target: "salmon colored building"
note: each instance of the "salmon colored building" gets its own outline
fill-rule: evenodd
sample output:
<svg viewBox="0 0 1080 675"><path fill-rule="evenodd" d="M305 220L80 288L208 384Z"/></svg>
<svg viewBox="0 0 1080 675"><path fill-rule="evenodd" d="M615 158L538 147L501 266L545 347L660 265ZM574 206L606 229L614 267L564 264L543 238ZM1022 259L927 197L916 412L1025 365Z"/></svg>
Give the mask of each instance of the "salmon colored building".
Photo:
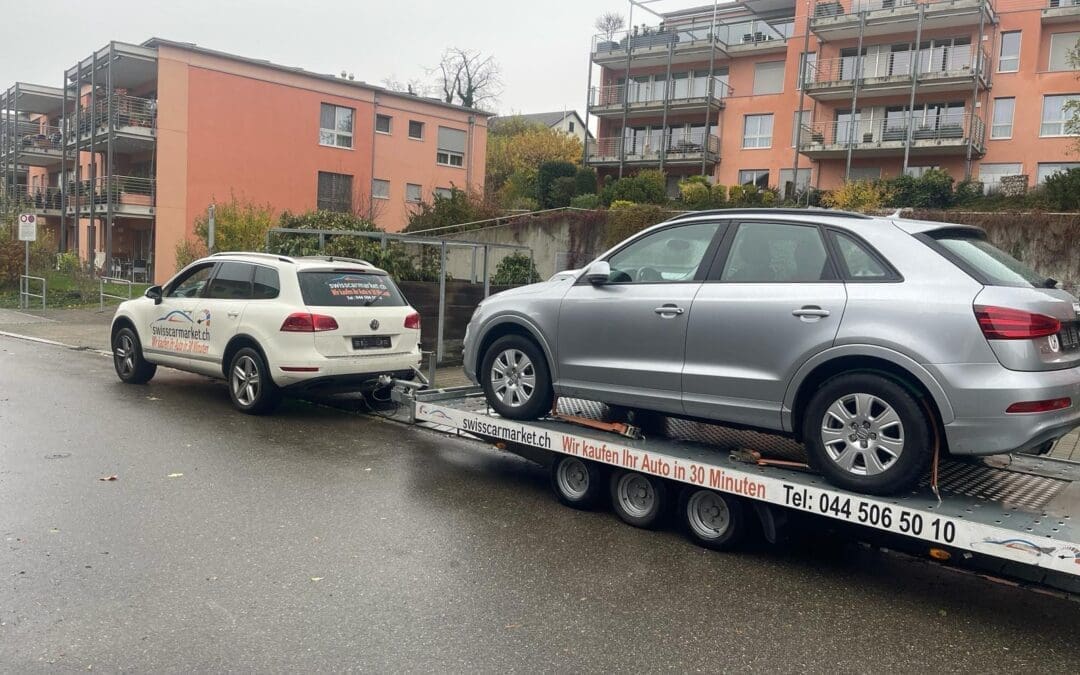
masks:
<svg viewBox="0 0 1080 675"><path fill-rule="evenodd" d="M630 2L631 28L592 39L588 115L598 117L598 138L586 148L586 161L604 174L623 175L641 168L661 168L669 175L669 191L675 193L678 178L701 173L724 185L756 183L789 193L811 186L830 190L849 180L918 175L932 166L948 170L955 179L981 180L987 192L997 188L1003 176L1025 175L1032 186L1058 170L1080 165L1065 127L1064 103L1080 98L1080 83L1067 55L1080 39L1080 0L750 0L653 15L654 3ZM653 24L633 25L644 17Z"/></svg>
<svg viewBox="0 0 1080 675"><path fill-rule="evenodd" d="M109 275L163 281L176 270L175 245L193 234L195 221L211 204L235 197L281 211L299 212L319 208L369 215L386 231L401 231L416 205L454 187L472 191L483 187L488 113L355 81L155 38L140 45L112 42L66 71L63 89L17 84L0 100L0 110L6 110L0 168L6 190L28 198L64 250L74 250Z"/></svg>

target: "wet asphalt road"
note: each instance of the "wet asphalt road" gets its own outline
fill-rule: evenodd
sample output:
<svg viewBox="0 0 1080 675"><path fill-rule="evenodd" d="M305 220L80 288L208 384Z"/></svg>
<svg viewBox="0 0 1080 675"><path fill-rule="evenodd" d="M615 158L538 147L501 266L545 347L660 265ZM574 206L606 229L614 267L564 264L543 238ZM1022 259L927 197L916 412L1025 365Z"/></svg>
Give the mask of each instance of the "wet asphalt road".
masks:
<svg viewBox="0 0 1080 675"><path fill-rule="evenodd" d="M0 338L0 671L366 670L371 671L902 671L927 670L1075 672L1080 658L1080 605L827 541L815 550L712 553L696 548L673 533L634 531L607 513L581 513L561 507L548 492L545 472L524 461L474 443L304 403L288 403L275 418L252 418L233 412L223 385L166 369L146 388L118 384L104 356Z"/></svg>

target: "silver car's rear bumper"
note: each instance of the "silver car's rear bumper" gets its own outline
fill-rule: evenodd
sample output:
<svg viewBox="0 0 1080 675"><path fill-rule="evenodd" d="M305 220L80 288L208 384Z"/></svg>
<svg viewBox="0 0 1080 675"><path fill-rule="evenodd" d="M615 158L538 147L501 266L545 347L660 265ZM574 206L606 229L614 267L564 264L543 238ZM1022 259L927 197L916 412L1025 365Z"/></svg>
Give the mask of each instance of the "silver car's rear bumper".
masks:
<svg viewBox="0 0 1080 675"><path fill-rule="evenodd" d="M954 421L944 427L952 454L996 454L1028 450L1049 441L1059 438L1080 425L1080 368L1033 372L1008 370L997 364L949 364L926 366L946 391L955 415ZM1073 400L1070 408L1044 413L1008 414L1004 411L1013 403L1054 399L1068 397Z"/></svg>

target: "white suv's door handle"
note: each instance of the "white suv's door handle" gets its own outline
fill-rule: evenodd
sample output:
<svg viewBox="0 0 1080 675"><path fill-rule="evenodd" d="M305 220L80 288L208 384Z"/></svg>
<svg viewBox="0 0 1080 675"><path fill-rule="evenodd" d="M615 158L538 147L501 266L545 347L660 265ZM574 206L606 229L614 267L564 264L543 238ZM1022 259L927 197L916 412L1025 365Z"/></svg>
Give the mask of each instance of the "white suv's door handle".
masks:
<svg viewBox="0 0 1080 675"><path fill-rule="evenodd" d="M792 315L798 317L816 317L821 318L829 316L830 312L817 306L808 305L792 311Z"/></svg>
<svg viewBox="0 0 1080 675"><path fill-rule="evenodd" d="M230 318L236 318L239 316L239 312L227 312L227 316Z"/></svg>
<svg viewBox="0 0 1080 675"><path fill-rule="evenodd" d="M665 318L671 318L683 314L685 310L683 308L673 305L665 305L654 309L655 313Z"/></svg>

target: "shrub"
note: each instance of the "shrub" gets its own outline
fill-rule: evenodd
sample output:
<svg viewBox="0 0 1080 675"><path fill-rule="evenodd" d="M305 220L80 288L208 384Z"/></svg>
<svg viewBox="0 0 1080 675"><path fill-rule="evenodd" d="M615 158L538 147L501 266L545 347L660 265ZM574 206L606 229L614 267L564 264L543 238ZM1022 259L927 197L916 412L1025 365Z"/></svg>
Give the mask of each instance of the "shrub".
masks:
<svg viewBox="0 0 1080 675"><path fill-rule="evenodd" d="M630 208L638 205L632 201L626 200L615 200L611 202L610 209L615 210Z"/></svg>
<svg viewBox="0 0 1080 675"><path fill-rule="evenodd" d="M577 168L573 163L566 161L548 161L540 164L537 171L537 199L541 209L552 208L556 205L552 202L555 197L553 190L556 179L566 177L571 179L571 186L573 183L573 179L577 172Z"/></svg>
<svg viewBox="0 0 1080 675"><path fill-rule="evenodd" d="M69 251L57 254L57 262L56 269L62 273L67 274L74 274L80 272L82 268L81 262L77 253Z"/></svg>
<svg viewBox="0 0 1080 675"><path fill-rule="evenodd" d="M728 198L728 191L727 187L721 184L713 184L710 189L712 202L714 207L721 208L726 205Z"/></svg>
<svg viewBox="0 0 1080 675"><path fill-rule="evenodd" d="M897 207L903 208L912 206L916 200L916 178L905 174L889 180L879 182L888 192L888 196L886 206Z"/></svg>
<svg viewBox="0 0 1080 675"><path fill-rule="evenodd" d="M503 258L497 265L491 280L492 285L518 285L536 282L540 280L539 274L531 258L523 253L514 253Z"/></svg>
<svg viewBox="0 0 1080 675"><path fill-rule="evenodd" d="M1064 211L1080 209L1080 168L1074 168L1054 173L1046 177L1040 192L1040 196L1042 201L1048 209Z"/></svg>
<svg viewBox="0 0 1080 675"><path fill-rule="evenodd" d="M730 205L735 206L740 206L744 198L745 186L739 184L731 186L728 192L728 197Z"/></svg>
<svg viewBox="0 0 1080 675"><path fill-rule="evenodd" d="M417 205L404 231L413 231L452 226L496 217L499 213L498 209L478 195L468 193L453 186L449 197L436 194L431 202L422 202Z"/></svg>
<svg viewBox="0 0 1080 675"><path fill-rule="evenodd" d="M248 202L231 195L229 200L215 205L215 251L259 251L263 249L267 232L274 224L274 209L268 204L256 204ZM208 248L208 216L204 213L196 217L194 226L195 236Z"/></svg>
<svg viewBox="0 0 1080 675"><path fill-rule="evenodd" d="M570 204L571 207L585 209L598 209L601 205L599 195L590 193L576 195L571 201Z"/></svg>
<svg viewBox="0 0 1080 675"><path fill-rule="evenodd" d="M176 272L197 260L209 254L205 245L201 240L186 238L177 243L175 248Z"/></svg>
<svg viewBox="0 0 1080 675"><path fill-rule="evenodd" d="M983 198L983 183L979 181L966 180L956 184L954 195L954 203L962 205L970 205L977 202Z"/></svg>
<svg viewBox="0 0 1080 675"><path fill-rule="evenodd" d="M628 201L641 204L667 204L666 183L666 177L664 173L658 170L644 170L633 176L629 176L616 180L611 184L610 193L603 196L608 198L608 203L617 200Z"/></svg>
<svg viewBox="0 0 1080 675"><path fill-rule="evenodd" d="M945 208L953 204L953 186L954 180L946 171L938 169L931 169L922 174L915 182L915 203L911 206L927 208Z"/></svg>
<svg viewBox="0 0 1080 675"><path fill-rule="evenodd" d="M688 207L692 209L706 209L712 207L712 196L709 186L697 181L683 180L679 182L680 197L683 203Z"/></svg>
<svg viewBox="0 0 1080 675"><path fill-rule="evenodd" d="M879 209L885 205L889 198L888 188L882 182L860 181L847 181L839 188L824 196L821 201L827 207L853 211L867 211Z"/></svg>
<svg viewBox="0 0 1080 675"><path fill-rule="evenodd" d="M598 183L595 169L588 167L578 169L574 177L575 183L575 195L594 194L597 192Z"/></svg>
<svg viewBox="0 0 1080 675"><path fill-rule="evenodd" d="M608 214L608 225L606 235L606 245L610 246L615 244L643 229L664 220L667 215L658 205L624 203L614 202Z"/></svg>
<svg viewBox="0 0 1080 675"><path fill-rule="evenodd" d="M554 180L550 186L549 193L548 208L556 208L569 206L576 193L576 185L574 177L559 177Z"/></svg>

